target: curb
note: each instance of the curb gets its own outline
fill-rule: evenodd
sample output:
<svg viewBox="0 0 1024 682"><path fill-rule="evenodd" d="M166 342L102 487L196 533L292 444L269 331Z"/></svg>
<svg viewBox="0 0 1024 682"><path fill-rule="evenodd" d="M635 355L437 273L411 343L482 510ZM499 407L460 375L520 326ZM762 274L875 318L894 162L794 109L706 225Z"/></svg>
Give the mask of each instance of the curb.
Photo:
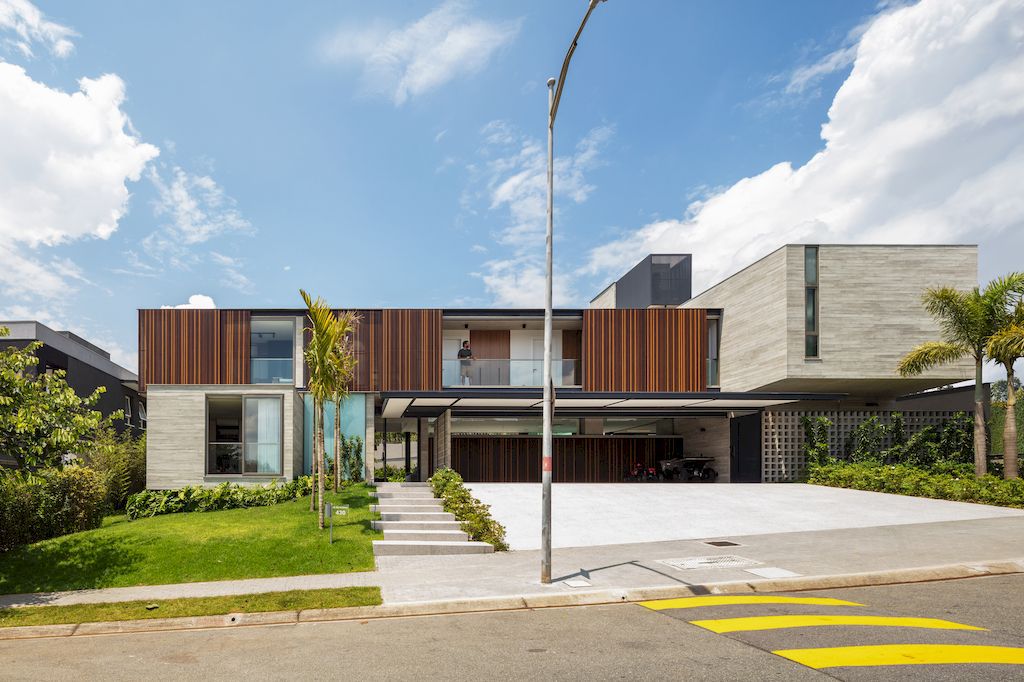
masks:
<svg viewBox="0 0 1024 682"><path fill-rule="evenodd" d="M528 594L517 596L398 603L370 606L170 618L0 628L0 640L46 638L219 628L376 619L626 603L693 596L802 591L928 582L1024 573L1024 558L1017 558L869 572L763 580L722 582L693 585L614 589L583 592Z"/></svg>

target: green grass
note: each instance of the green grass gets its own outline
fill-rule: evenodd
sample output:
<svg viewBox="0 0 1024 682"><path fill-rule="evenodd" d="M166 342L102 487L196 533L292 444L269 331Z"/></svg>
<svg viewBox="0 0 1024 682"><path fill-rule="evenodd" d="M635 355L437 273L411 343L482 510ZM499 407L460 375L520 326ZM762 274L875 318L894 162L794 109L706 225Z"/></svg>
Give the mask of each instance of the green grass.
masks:
<svg viewBox="0 0 1024 682"><path fill-rule="evenodd" d="M366 485L355 485L336 495L328 493L327 500L351 507L346 516L334 516L334 545L328 545L328 531L317 529L315 512L309 512L309 497L268 507L200 513L183 513L130 521L123 516L109 517L99 529L46 540L0 554L0 594L130 586L373 570L372 540L383 537L371 528L370 499Z"/></svg>
<svg viewBox="0 0 1024 682"><path fill-rule="evenodd" d="M79 604L64 606L35 606L0 609L0 627L30 626L54 624L68 624L193 616L222 615L232 613L250 613L378 605L382 603L379 587L346 587L342 588L265 593L245 595L113 603Z"/></svg>

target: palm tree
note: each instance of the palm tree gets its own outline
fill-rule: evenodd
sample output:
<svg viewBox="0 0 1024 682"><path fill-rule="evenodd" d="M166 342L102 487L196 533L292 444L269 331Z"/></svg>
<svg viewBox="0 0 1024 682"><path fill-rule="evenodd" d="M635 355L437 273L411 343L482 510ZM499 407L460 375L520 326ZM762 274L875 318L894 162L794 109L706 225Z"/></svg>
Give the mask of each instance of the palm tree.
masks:
<svg viewBox="0 0 1024 682"><path fill-rule="evenodd" d="M987 448L984 415L984 400L982 371L989 339L1000 327L1005 320L1012 301L1024 291L1024 274L1015 273L992 281L982 291L978 286L967 292L948 287L927 288L922 297L925 308L939 321L942 340L923 343L912 350L899 362L898 371L903 376L919 375L933 367L958 361L970 356L975 362L974 449L976 475L980 477L987 473Z"/></svg>
<svg viewBox="0 0 1024 682"><path fill-rule="evenodd" d="M304 355L310 374L308 389L314 400L314 439L312 472L315 480L310 510L315 506L318 511L318 523L320 528L324 528L324 475L323 466L325 458L324 431L324 402L335 394L339 380L338 365L335 355L339 340L339 329L334 312L320 296L314 301L304 289L299 291L307 307L311 338L304 351Z"/></svg>
<svg viewBox="0 0 1024 682"><path fill-rule="evenodd" d="M336 314L336 326L337 342L334 352L335 373L337 379L332 396L335 408L334 413L334 493L338 492L341 476L341 448L342 444L341 427L341 405L349 393L349 387L357 362L355 358L352 340L352 334L359 320L359 316L349 310Z"/></svg>
<svg viewBox="0 0 1024 682"><path fill-rule="evenodd" d="M1007 374L1007 391L1003 432L1004 477L1008 479L1017 478L1019 474L1016 419L1015 410L1016 397L1014 363L1024 356L1024 301L1018 300L1010 320L989 339L987 350L989 356L1004 366Z"/></svg>

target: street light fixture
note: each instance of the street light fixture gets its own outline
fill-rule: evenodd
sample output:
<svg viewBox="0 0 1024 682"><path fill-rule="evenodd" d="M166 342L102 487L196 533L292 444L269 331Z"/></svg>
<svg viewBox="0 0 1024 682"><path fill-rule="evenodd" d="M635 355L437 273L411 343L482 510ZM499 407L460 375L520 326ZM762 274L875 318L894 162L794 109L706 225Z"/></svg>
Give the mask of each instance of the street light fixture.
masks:
<svg viewBox="0 0 1024 682"><path fill-rule="evenodd" d="M564 59L558 79L548 78L548 114L547 205L546 249L546 272L543 371L543 427L542 450L542 551L541 582L547 584L551 582L551 504L552 450L553 385L551 378L553 261L553 128L570 62L577 47L579 38L591 14L599 3L607 0L589 0L588 7Z"/></svg>

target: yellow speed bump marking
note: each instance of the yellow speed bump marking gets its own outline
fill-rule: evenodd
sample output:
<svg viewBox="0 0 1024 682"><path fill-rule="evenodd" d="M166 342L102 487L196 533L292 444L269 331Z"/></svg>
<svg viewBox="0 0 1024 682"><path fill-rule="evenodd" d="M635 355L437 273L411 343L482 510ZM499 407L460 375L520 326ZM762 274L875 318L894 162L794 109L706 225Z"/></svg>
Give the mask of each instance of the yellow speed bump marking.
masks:
<svg viewBox="0 0 1024 682"><path fill-rule="evenodd" d="M899 665L941 664L1007 664L1024 665L1024 648L976 645L906 644L875 645L823 648L778 650L772 653L814 669L837 667L861 667Z"/></svg>
<svg viewBox="0 0 1024 682"><path fill-rule="evenodd" d="M986 630L982 628L934 618L900 617L849 615L783 615L702 620L689 621L693 624L716 633L723 633L823 626L858 626L903 627L956 630Z"/></svg>
<svg viewBox="0 0 1024 682"><path fill-rule="evenodd" d="M695 608L712 606L735 605L792 604L822 606L864 606L859 603L830 598L800 597L753 595L732 595L728 596L704 596L637 602L642 606L652 610L661 610Z"/></svg>

